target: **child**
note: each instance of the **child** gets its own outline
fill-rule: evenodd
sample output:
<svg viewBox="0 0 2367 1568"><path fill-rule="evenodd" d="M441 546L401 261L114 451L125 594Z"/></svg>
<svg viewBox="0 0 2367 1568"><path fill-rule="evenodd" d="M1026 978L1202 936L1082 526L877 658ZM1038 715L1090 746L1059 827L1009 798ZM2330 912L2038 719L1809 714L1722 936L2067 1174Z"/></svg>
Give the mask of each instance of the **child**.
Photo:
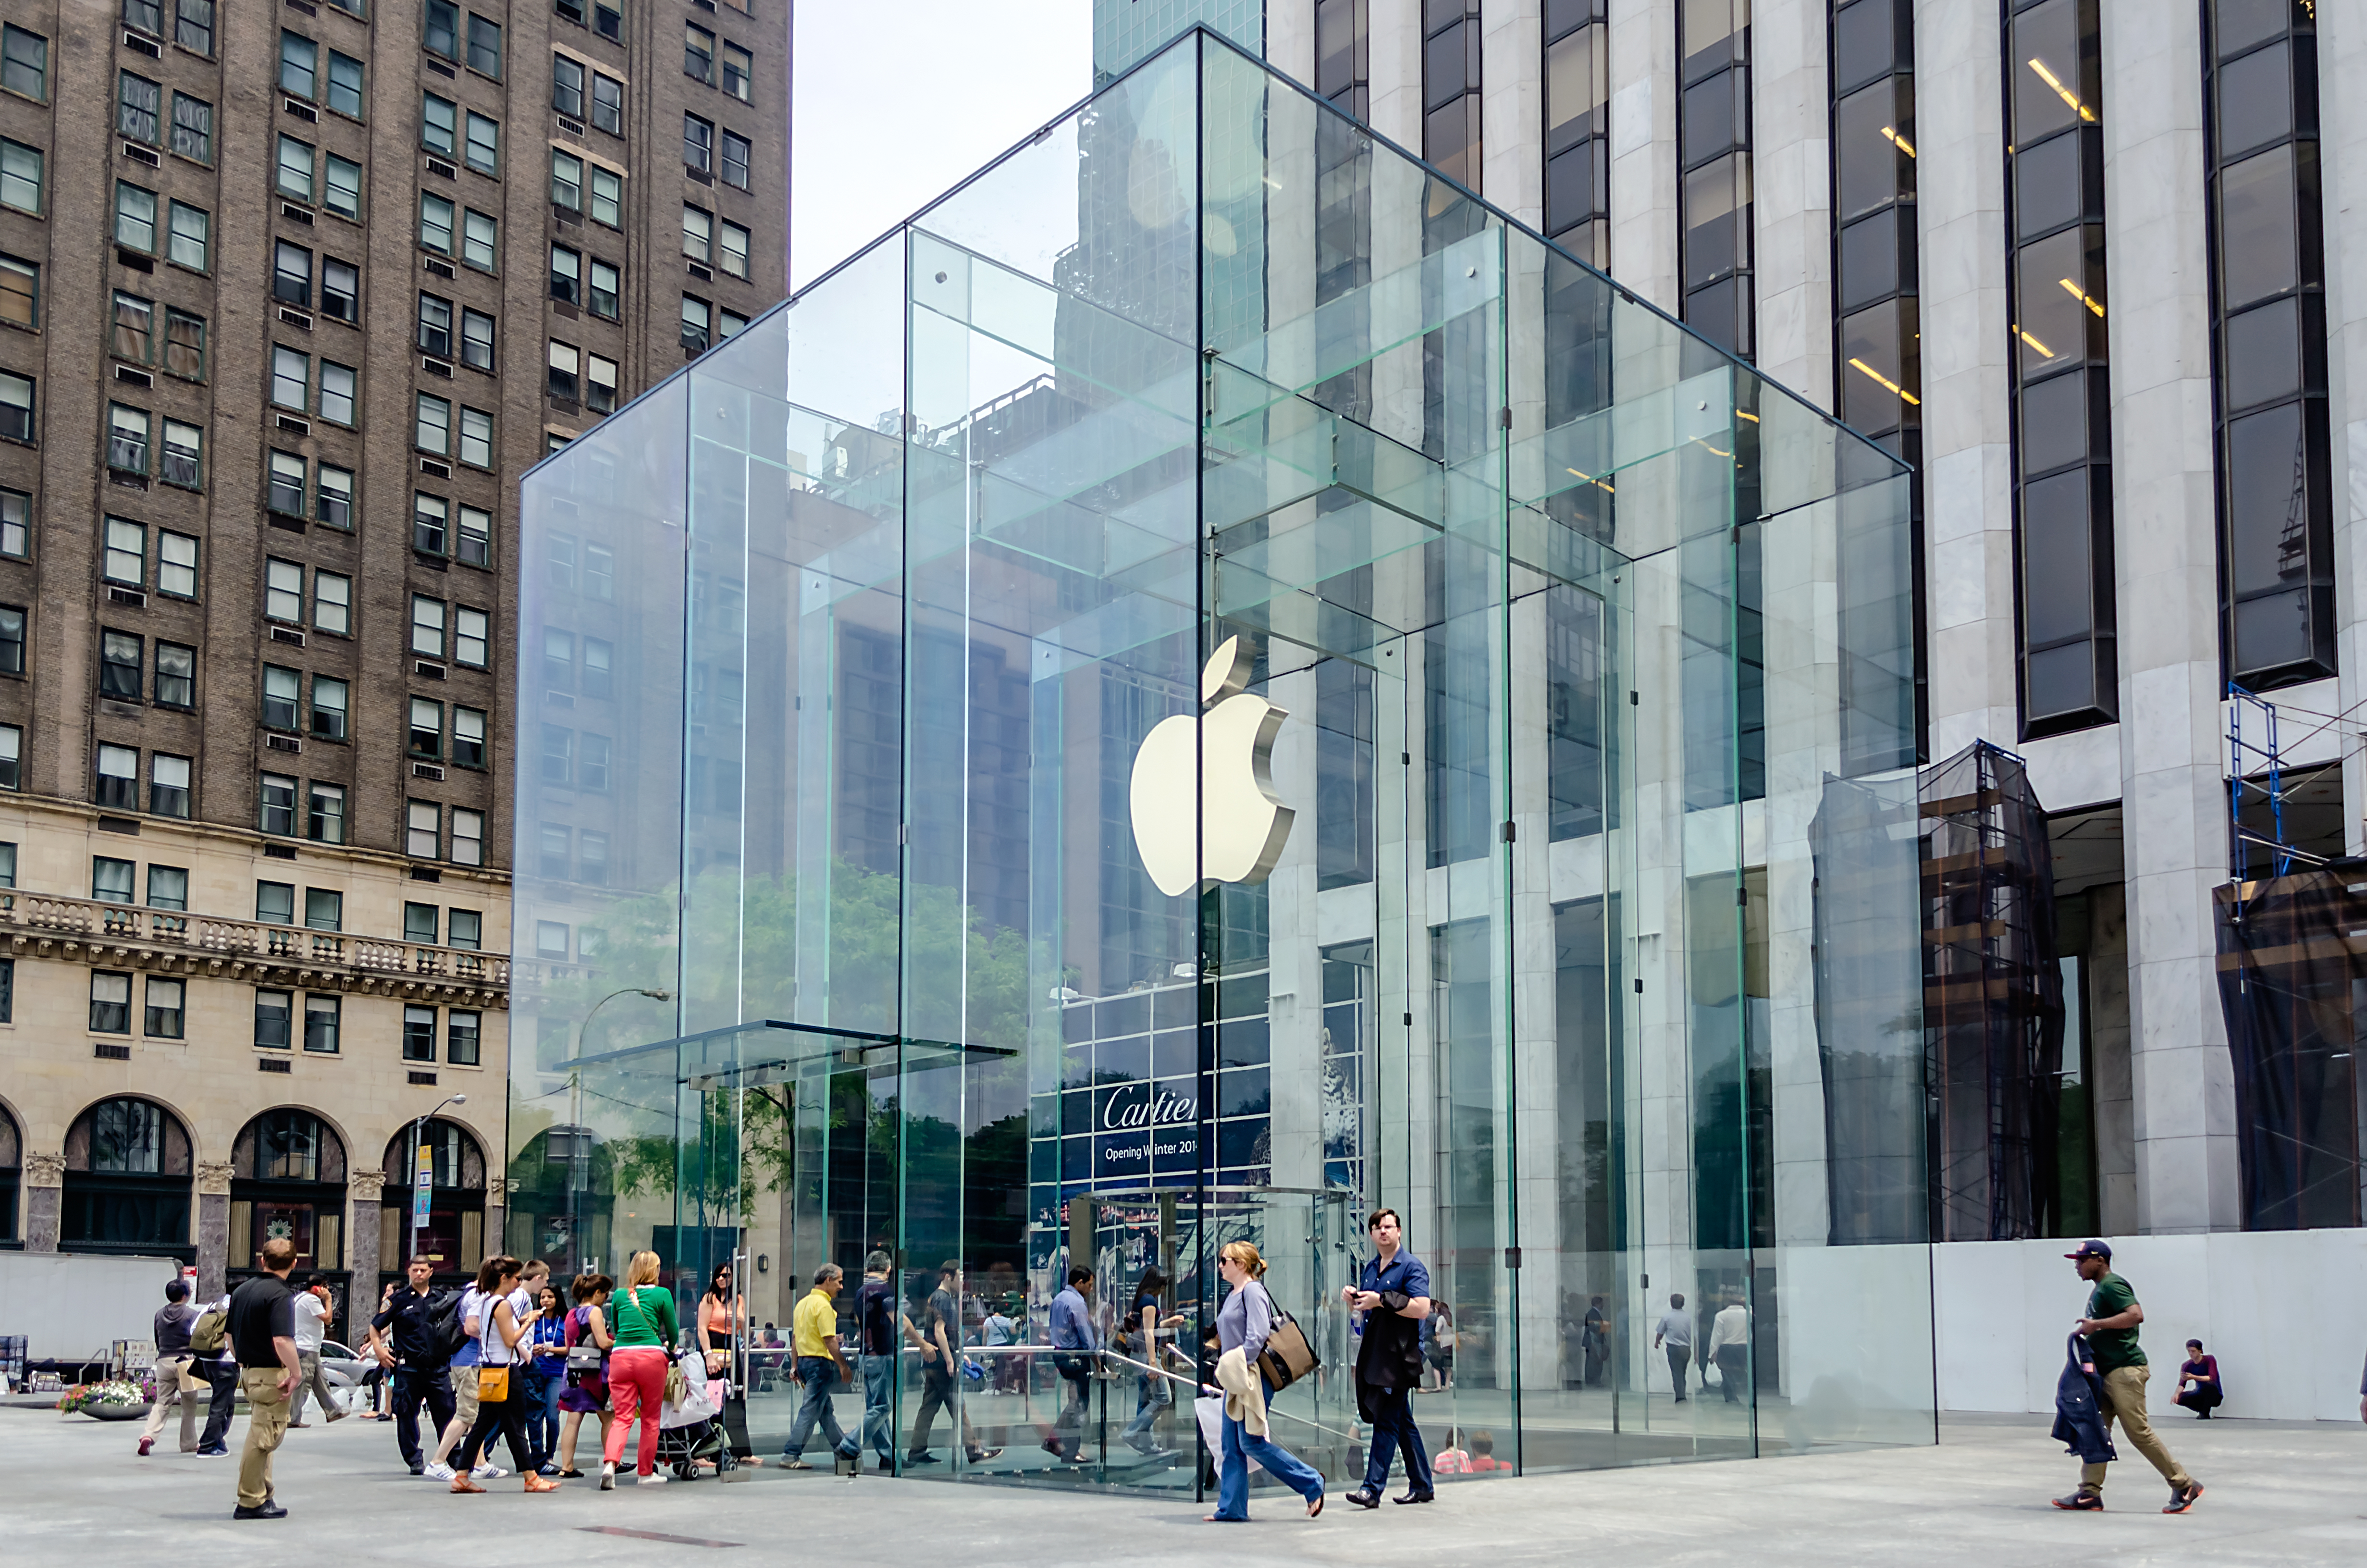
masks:
<svg viewBox="0 0 2367 1568"><path fill-rule="evenodd" d="M1483 1429L1473 1434L1470 1442L1470 1457L1467 1468L1470 1473L1483 1473L1498 1471L1511 1471L1511 1465L1494 1459L1492 1433Z"/></svg>

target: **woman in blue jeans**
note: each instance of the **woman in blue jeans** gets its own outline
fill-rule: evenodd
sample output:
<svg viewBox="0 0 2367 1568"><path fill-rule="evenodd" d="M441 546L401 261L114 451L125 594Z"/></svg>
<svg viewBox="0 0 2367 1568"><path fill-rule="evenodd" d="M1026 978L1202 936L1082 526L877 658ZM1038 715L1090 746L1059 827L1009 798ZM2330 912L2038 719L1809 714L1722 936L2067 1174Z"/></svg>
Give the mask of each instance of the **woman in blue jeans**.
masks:
<svg viewBox="0 0 2367 1568"><path fill-rule="evenodd" d="M1217 1512L1206 1517L1210 1522L1240 1522L1248 1520L1248 1460L1253 1458L1275 1478L1307 1501L1307 1517L1319 1517L1323 1507L1325 1487L1317 1471L1264 1436L1251 1433L1229 1413L1223 1418ZM1275 1322L1274 1308L1261 1280L1266 1266L1254 1244L1233 1241L1219 1250L1219 1273L1230 1290L1216 1322L1220 1357L1238 1348L1253 1369ZM1264 1398L1270 1400L1274 1391L1260 1373Z"/></svg>
<svg viewBox="0 0 2367 1568"><path fill-rule="evenodd" d="M529 1404L526 1424L532 1455L538 1459L539 1474L557 1475L560 1468L555 1461L559 1426L558 1400L564 1384L566 1307L556 1286L547 1282L538 1289L536 1304L541 1312L530 1327L530 1341L519 1348L529 1351L524 1380Z"/></svg>

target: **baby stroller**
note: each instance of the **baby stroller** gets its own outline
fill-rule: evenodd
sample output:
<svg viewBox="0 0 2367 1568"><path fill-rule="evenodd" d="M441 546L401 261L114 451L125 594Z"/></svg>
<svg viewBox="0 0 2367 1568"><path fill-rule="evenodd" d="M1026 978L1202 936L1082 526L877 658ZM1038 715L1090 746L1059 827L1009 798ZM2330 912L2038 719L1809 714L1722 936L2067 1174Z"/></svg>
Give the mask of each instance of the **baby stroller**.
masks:
<svg viewBox="0 0 2367 1568"><path fill-rule="evenodd" d="M675 1362L685 1380L685 1396L679 1404L665 1404L662 1410L656 1464L671 1466L675 1479L688 1482L701 1475L701 1461L712 1461L719 1476L736 1469L739 1463L724 1441L719 1421L720 1403L711 1395L703 1356L696 1351L685 1351Z"/></svg>

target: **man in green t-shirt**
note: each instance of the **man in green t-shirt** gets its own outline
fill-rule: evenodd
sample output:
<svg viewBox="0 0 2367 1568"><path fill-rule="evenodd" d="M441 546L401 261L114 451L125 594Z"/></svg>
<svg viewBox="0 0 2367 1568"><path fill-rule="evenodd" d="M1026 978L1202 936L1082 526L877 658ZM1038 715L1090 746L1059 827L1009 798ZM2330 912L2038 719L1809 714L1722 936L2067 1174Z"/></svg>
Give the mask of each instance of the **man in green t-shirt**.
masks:
<svg viewBox="0 0 2367 1568"><path fill-rule="evenodd" d="M2084 1315L2077 1324L2077 1333L2084 1337L2103 1392L2100 1412L2108 1431L2117 1418L2124 1437L2161 1473L2171 1489L2164 1513L2184 1513L2204 1491L2169 1454L2151 1427L2146 1403L2149 1369L2138 1341L2138 1327L2146 1315L2129 1282L2111 1270L2112 1249L2106 1243L2090 1240L2065 1257L2074 1261L2079 1277L2093 1286ZM2101 1511L2105 1463L2084 1464L2077 1493L2054 1500L2056 1507L2073 1511Z"/></svg>

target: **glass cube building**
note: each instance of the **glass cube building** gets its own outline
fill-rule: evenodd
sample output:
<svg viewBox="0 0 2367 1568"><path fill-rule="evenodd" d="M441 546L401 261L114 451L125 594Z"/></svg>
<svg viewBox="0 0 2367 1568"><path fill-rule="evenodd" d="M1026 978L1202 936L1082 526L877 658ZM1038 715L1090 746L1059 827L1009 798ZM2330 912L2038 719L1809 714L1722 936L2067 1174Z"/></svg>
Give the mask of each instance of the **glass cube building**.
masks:
<svg viewBox="0 0 2367 1568"><path fill-rule="evenodd" d="M1934 1440L1908 494L1897 461L1208 31L1192 31L538 468L526 482L508 1247L570 1272L658 1251L688 1309L719 1263L736 1259L750 1307L748 1423L769 1449L795 1408L769 1336L825 1263L856 1277L883 1252L914 1324L957 1313L963 1366L948 1394L907 1348L894 1376L895 1449L946 1448L939 1475L1189 1490L1198 1483L1189 1364L1219 1301L1216 1248L1250 1239L1325 1364L1276 1400L1276 1437L1335 1478L1360 1471L1353 1321L1339 1297L1369 1253L1365 1214L1392 1206L1434 1281L1421 1417L1433 1452L1486 1445L1509 1472ZM1109 1340L1075 1465L1040 1447L1066 1397L1047 1342L1049 1299L1083 1262L1112 1329L1150 1272L1165 1335ZM1654 1333L1676 1311L1700 1352L1679 1386Z"/></svg>

